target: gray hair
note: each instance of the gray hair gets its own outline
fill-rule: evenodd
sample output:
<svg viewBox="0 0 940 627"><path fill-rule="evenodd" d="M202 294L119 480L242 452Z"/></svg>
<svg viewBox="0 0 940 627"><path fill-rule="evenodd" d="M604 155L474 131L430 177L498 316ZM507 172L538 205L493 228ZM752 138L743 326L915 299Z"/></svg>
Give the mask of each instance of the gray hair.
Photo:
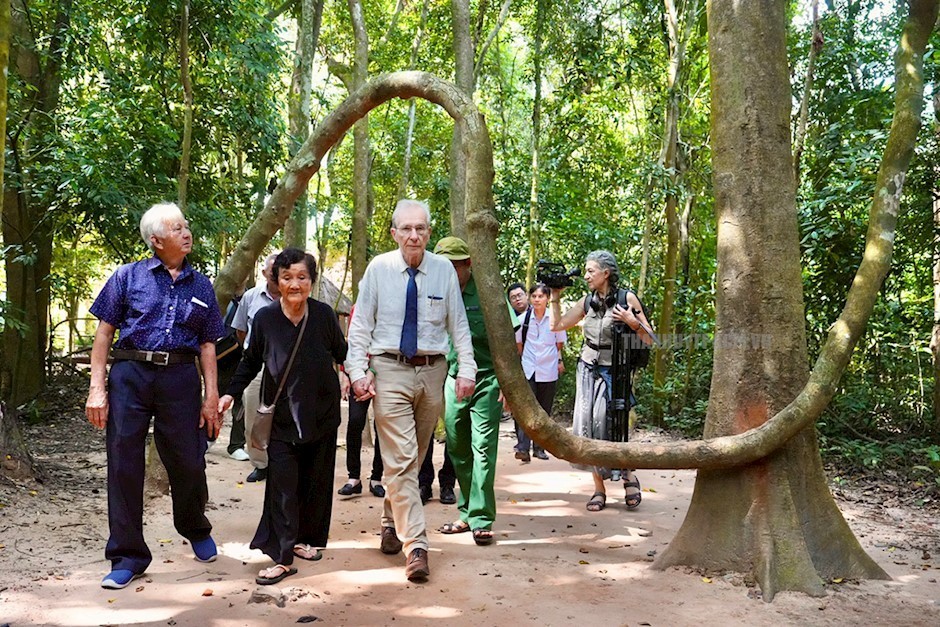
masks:
<svg viewBox="0 0 940 627"><path fill-rule="evenodd" d="M176 220L186 221L179 207L174 203L159 203L154 205L143 214L140 221L140 234L143 240L150 250L153 251L154 247L151 241L152 236L163 237L166 232L166 225L170 222Z"/></svg>
<svg viewBox="0 0 940 627"><path fill-rule="evenodd" d="M425 214L428 226L431 226L431 214L428 204L425 202L413 199L402 199L397 202L391 218L391 224L393 228L396 228L397 222L400 212L408 208L417 207L422 208Z"/></svg>
<svg viewBox="0 0 940 627"><path fill-rule="evenodd" d="M619 267L615 258L611 252L604 250L596 250L589 253L586 258L585 262L593 261L599 266L601 270L609 270L608 284L614 288L618 283L620 278Z"/></svg>

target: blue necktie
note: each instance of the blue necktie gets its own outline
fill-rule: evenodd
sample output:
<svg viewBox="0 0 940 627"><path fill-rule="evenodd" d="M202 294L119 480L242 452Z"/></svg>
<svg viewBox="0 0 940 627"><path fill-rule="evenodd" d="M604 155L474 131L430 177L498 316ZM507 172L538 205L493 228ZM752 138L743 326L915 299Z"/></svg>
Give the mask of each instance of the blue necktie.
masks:
<svg viewBox="0 0 940 627"><path fill-rule="evenodd" d="M405 357L410 359L416 355L417 351L417 347L418 293L416 279L417 269L408 267L407 270L409 277L406 293L405 313L400 343L400 353Z"/></svg>

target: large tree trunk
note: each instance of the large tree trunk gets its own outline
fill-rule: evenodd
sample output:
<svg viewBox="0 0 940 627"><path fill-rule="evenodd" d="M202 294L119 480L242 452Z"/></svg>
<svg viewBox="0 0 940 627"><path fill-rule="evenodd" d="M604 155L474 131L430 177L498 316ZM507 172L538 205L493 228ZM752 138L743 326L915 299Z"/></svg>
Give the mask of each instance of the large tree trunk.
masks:
<svg viewBox="0 0 940 627"><path fill-rule="evenodd" d="M41 470L35 463L31 456L20 431L15 411L10 413L0 401L0 473L12 479L42 476ZM3 176L5 164L5 150L7 107L7 84L11 31L11 9L9 0L0 0L0 189L3 189ZM4 203L6 198L0 193L0 203ZM0 216L3 215L4 204L0 204Z"/></svg>
<svg viewBox="0 0 940 627"><path fill-rule="evenodd" d="M353 192L354 209L351 234L352 240L352 284L354 299L358 294L358 287L368 262L369 230L372 213L370 200L369 179L371 162L368 115L364 115L354 126L354 169ZM350 94L359 89L367 82L368 73L369 41L360 0L349 0L349 6L356 44L353 77Z"/></svg>
<svg viewBox="0 0 940 627"><path fill-rule="evenodd" d="M5 181L3 205L3 232L8 300L4 338L2 391L11 409L37 398L45 382L44 361L50 291L48 280L51 265L55 218L47 212L46 199L34 196L29 174L36 168L42 168L56 152L48 147L57 132L54 122L61 80L60 69L66 46L72 0L60 1L50 33L35 33L32 29L36 24L28 13L29 9L23 0L14 0L11 5L12 38L10 52L10 65L28 88L16 127L7 130L14 139L8 147L14 157L9 167L17 176ZM47 46L40 50L40 40Z"/></svg>
<svg viewBox="0 0 940 627"><path fill-rule="evenodd" d="M737 434L762 425L789 404L804 389L808 376L795 193L789 131L790 100L786 45L785 3L767 0L746 8L730 0L713 0L709 5L709 42L712 94L712 133L716 212L719 225L715 346L712 384L704 438ZM752 574L760 584L765 601L784 589L822 596L825 581L835 578L888 578L882 569L862 550L829 494L813 427L806 427L779 450L742 468L699 471L688 515L672 543L654 566L692 565L710 570L734 570ZM906 44L917 36L906 28ZM760 68L760 72L744 72L740 68ZM919 9L913 2L912 15Z"/></svg>
<svg viewBox="0 0 940 627"><path fill-rule="evenodd" d="M288 107L290 140L289 153L292 157L307 138L310 131L310 108L312 84L312 70L322 17L323 0L302 0L298 20L298 36L295 46L294 65ZM298 198L294 212L284 226L284 239L286 246L306 248L308 210L306 189Z"/></svg>

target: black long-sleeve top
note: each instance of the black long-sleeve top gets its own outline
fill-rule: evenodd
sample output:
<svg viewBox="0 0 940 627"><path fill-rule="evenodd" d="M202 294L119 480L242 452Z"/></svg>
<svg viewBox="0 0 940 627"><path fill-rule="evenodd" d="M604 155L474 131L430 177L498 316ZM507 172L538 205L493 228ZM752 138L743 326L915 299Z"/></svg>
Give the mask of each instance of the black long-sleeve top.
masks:
<svg viewBox="0 0 940 627"><path fill-rule="evenodd" d="M314 299L307 298L308 320L301 343L275 411L271 438L295 443L315 441L340 425L340 388L332 363L344 363L347 351L347 344L340 328L336 314L329 306ZM264 404L271 404L300 330L300 325L295 326L283 312L278 301L258 310L252 325L251 340L234 375L229 383L226 394L240 395L264 365L261 399Z"/></svg>

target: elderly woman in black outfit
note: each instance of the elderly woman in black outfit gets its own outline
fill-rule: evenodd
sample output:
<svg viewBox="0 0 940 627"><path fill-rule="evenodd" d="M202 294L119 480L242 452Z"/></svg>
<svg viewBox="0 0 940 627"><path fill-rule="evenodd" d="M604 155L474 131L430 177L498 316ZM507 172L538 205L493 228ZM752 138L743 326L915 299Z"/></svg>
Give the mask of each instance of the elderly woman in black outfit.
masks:
<svg viewBox="0 0 940 627"><path fill-rule="evenodd" d="M333 365L344 361L348 348L335 313L329 306L310 297L317 266L314 258L300 249L288 248L276 257L272 269L282 297L258 312L254 320L251 341L219 405L219 412L224 411L265 365L261 401L269 405L273 400L298 336L303 331L301 341L273 415L273 425L268 448L269 464L262 516L250 546L261 550L275 561L275 565L259 572L255 582L262 585L272 584L298 572L292 565L294 557L314 561L322 557L318 548L326 546L330 526L337 429L340 423L340 385Z"/></svg>

